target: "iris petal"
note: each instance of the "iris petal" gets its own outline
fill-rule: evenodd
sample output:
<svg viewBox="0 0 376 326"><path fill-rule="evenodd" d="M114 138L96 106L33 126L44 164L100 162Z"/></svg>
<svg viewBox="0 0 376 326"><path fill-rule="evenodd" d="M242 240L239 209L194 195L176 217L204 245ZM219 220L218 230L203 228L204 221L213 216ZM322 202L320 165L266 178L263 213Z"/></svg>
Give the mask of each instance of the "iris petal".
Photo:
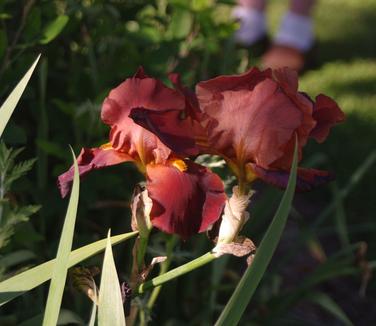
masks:
<svg viewBox="0 0 376 326"><path fill-rule="evenodd" d="M297 177L296 190L298 192L302 192L309 191L313 189L318 186L322 185L334 180L334 175L329 172L315 169L298 168L298 173ZM284 189L287 187L288 180L289 176L289 172L280 170L268 170L254 164L249 164L248 167L261 179L265 182L276 187Z"/></svg>
<svg viewBox="0 0 376 326"><path fill-rule="evenodd" d="M103 121L111 127L110 137L110 141L114 149L126 152L135 159L141 161L144 165L158 158L167 159L171 152L155 135L133 122L129 115L132 109L137 108L142 108L154 111L169 109L173 108L179 111L184 110L185 104L185 99L179 92L165 86L161 81L147 76L141 68L133 78L129 78L110 92L109 96L105 100L102 107L101 116ZM155 149L160 156L155 157Z"/></svg>
<svg viewBox="0 0 376 326"><path fill-rule="evenodd" d="M149 196L153 202L153 206L151 214L152 224L156 227L168 233L174 233L180 235L184 240L193 234L205 231L219 219L226 200L223 183L219 177L206 168L190 161L185 161L184 169L180 168L183 164L175 164L172 160L169 165L153 164L147 166L147 188Z"/></svg>
<svg viewBox="0 0 376 326"><path fill-rule="evenodd" d="M134 160L128 155L110 148L107 145L102 148L83 148L78 156L77 160L79 171L80 177L86 174L92 170L99 169L109 166L115 165L120 163ZM70 190L73 179L74 173L74 167L72 166L68 171L62 174L58 178L58 186L60 190L62 197L66 196Z"/></svg>
<svg viewBox="0 0 376 326"><path fill-rule="evenodd" d="M338 106L336 102L329 97L321 94L316 97L316 102L314 108L313 114L313 118L317 121L315 128L311 131L310 136L316 140L320 143L324 141L328 135L331 127L340 122L344 121L345 115Z"/></svg>

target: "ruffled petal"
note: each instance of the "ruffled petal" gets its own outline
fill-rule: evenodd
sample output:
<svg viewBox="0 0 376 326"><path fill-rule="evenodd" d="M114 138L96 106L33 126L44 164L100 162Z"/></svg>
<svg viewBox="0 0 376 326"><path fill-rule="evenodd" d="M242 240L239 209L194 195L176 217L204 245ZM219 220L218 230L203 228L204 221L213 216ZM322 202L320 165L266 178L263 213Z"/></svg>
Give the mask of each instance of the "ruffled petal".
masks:
<svg viewBox="0 0 376 326"><path fill-rule="evenodd" d="M186 106L185 111L186 116L188 116L195 120L199 121L201 118L201 112L199 108L199 104L195 93L187 87L184 86L181 81L180 76L180 75L176 73L172 73L168 75L171 82L172 82L176 90L180 92L184 97Z"/></svg>
<svg viewBox="0 0 376 326"><path fill-rule="evenodd" d="M208 100L210 101L215 93L220 93L230 89L235 91L242 89L252 90L257 84L267 78L272 78L272 70L268 69L261 71L257 68L253 68L242 74L236 75L227 75L219 76L215 78L205 81L198 83L196 87L196 92L200 97L201 102Z"/></svg>
<svg viewBox="0 0 376 326"><path fill-rule="evenodd" d="M328 135L331 127L338 123L342 122L345 118L344 114L339 107L336 102L329 97L321 94L316 97L316 102L314 106L313 117L317 122L315 128L311 131L310 136L320 143L324 141Z"/></svg>
<svg viewBox="0 0 376 326"><path fill-rule="evenodd" d="M219 153L241 165L247 162L253 162L267 169L274 162L285 155L284 148L293 137L294 133L301 125L303 118L303 113L284 93L276 82L271 79L266 79L259 83L253 90L223 91L221 96L206 103L202 103L202 108L212 121L207 127L210 138L210 146L214 147Z"/></svg>
<svg viewBox="0 0 376 326"><path fill-rule="evenodd" d="M207 130L209 137L209 148L215 148L218 153L239 166L252 162L265 168L276 168L287 169L291 164L293 153L294 134L297 134L299 143L299 159L302 155L302 147L306 144L309 134L317 122L312 118L313 102L303 94L298 92L298 81L296 73L288 69L274 70L274 79L270 70L261 72L255 68L245 74L237 76L221 76L208 81L199 83L196 89L201 109L205 115L202 124Z"/></svg>
<svg viewBox="0 0 376 326"><path fill-rule="evenodd" d="M147 188L149 195L153 202L153 207L151 213L151 220L153 225L163 231L180 235L184 240L196 233L205 231L214 223L219 219L226 200L223 183L219 177L206 168L190 161L178 161L171 161L166 165L154 165L152 164L147 166Z"/></svg>
<svg viewBox="0 0 376 326"><path fill-rule="evenodd" d="M80 176L82 176L91 171L91 170L103 168L107 166L115 165L123 162L132 161L133 159L128 155L110 148L105 149L101 148L83 148L80 154L77 159L79 171ZM68 171L62 174L58 178L58 186L60 190L62 197L66 196L70 190L74 175L74 167L72 166Z"/></svg>
<svg viewBox="0 0 376 326"><path fill-rule="evenodd" d="M298 92L298 77L297 72L289 68L285 67L286 68L281 68L274 71L275 78L285 95L290 99L292 103L301 113L301 118L299 126L295 129L293 137L282 146L283 155L271 165L272 168L287 169L291 167L295 144L295 135L297 136L299 145L298 150L298 156L299 162L302 157L302 149L307 143L310 133L317 123L312 116L313 110L313 102L306 93Z"/></svg>
<svg viewBox="0 0 376 326"><path fill-rule="evenodd" d="M335 179L334 175L329 172L315 169L298 168L297 175L296 191L300 192L304 192L309 191L313 189L318 186L323 185ZM254 174L265 182L271 185L275 186L279 188L285 189L287 186L289 176L289 172L281 170L266 170L261 167L254 164L249 164L247 168L251 168Z"/></svg>
<svg viewBox="0 0 376 326"><path fill-rule="evenodd" d="M188 156L198 155L201 152L199 144L205 145L207 137L205 131L198 122L188 117L183 119L181 118L182 112L175 110L167 110L163 112L152 111L146 109L138 108L131 111L130 118L136 123L156 135L162 142L179 155Z"/></svg>
<svg viewBox="0 0 376 326"><path fill-rule="evenodd" d="M208 137L205 129L200 122L202 119L203 115L199 108L197 97L190 89L182 85L179 74L169 74L169 77L175 88L185 99L185 110L168 108L164 110L151 110L143 108L134 108L129 116L136 123L156 135L162 142L176 153L183 156L193 156L202 153L208 152Z"/></svg>
<svg viewBox="0 0 376 326"><path fill-rule="evenodd" d="M185 98L177 91L167 87L160 81L156 79L148 77L141 67L134 77L126 80L121 84L110 92L109 96L104 101L101 114L102 120L111 127L110 137L110 141L114 149L126 152L135 159L145 165L155 160L155 150L161 155L158 157L167 159L171 151L153 134L133 122L129 115L132 109L137 108L142 108L154 111L170 109L184 110L185 104Z"/></svg>

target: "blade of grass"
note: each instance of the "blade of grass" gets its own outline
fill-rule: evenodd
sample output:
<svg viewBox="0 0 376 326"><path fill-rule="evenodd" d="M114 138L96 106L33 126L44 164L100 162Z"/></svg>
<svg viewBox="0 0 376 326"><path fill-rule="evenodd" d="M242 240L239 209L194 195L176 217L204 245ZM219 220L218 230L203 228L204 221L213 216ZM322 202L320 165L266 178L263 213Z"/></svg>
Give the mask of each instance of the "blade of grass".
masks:
<svg viewBox="0 0 376 326"><path fill-rule="evenodd" d="M125 318L120 286L113 255L110 239L110 231L109 229L103 264L100 287L98 305L98 326L105 326L109 325L116 326L125 326Z"/></svg>
<svg viewBox="0 0 376 326"><path fill-rule="evenodd" d="M294 156L289 179L288 185L277 211L256 252L255 258L244 274L235 290L216 323L217 326L230 325L237 325L265 272L280 239L289 214L295 190L297 171L297 142L295 146Z"/></svg>
<svg viewBox="0 0 376 326"><path fill-rule="evenodd" d="M339 320L343 322L344 325L349 326L353 325L353 324L341 308L331 297L324 293L320 292L314 292L309 295L309 301L310 301L318 305L331 314Z"/></svg>
<svg viewBox="0 0 376 326"><path fill-rule="evenodd" d="M25 89L38 62L40 56L39 54L37 58L32 65L20 81L16 86L0 108L0 138L15 108Z"/></svg>
<svg viewBox="0 0 376 326"><path fill-rule="evenodd" d="M376 160L376 150L370 153L364 161L354 172L349 179L349 181L346 186L341 188L337 195L334 199L322 212L313 224L313 228L315 228L322 224L325 220L332 212L336 208L339 201L343 201L349 194L354 187L358 184L371 167L375 164Z"/></svg>
<svg viewBox="0 0 376 326"><path fill-rule="evenodd" d="M339 191L337 183L336 182L332 184L332 192L336 202L336 210L335 219L336 227L339 239L343 247L344 247L350 244L350 241L347 228L347 221L344 203L343 199L339 197Z"/></svg>
<svg viewBox="0 0 376 326"><path fill-rule="evenodd" d="M25 292L30 290L49 280L51 277L55 262L55 258L10 278L0 283L0 306L6 303ZM68 266L71 267L79 263L84 260L89 258L105 249L107 241L107 239L103 239L77 249L71 252L69 258ZM135 236L139 232L130 232L110 237L113 246Z"/></svg>
<svg viewBox="0 0 376 326"><path fill-rule="evenodd" d="M50 286L47 301L43 322L43 326L54 325L57 323L65 285L66 281L67 273L69 266L69 257L72 247L78 205L79 197L79 177L78 166L76 158L72 148L71 148L74 164L74 172L73 185L66 215L60 240L55 263L53 268Z"/></svg>
<svg viewBox="0 0 376 326"><path fill-rule="evenodd" d="M364 177L371 167L373 167L376 162L376 151L372 151L358 168L354 172L350 177L347 184L339 190L334 199L329 205L324 208L320 214L310 226L305 231L301 232L299 237L285 254L279 262L278 266L282 266L286 265L291 258L295 255L297 248L306 242L306 239L309 239L318 227L321 226L332 213L336 208L339 201L344 201L350 193L358 184Z"/></svg>

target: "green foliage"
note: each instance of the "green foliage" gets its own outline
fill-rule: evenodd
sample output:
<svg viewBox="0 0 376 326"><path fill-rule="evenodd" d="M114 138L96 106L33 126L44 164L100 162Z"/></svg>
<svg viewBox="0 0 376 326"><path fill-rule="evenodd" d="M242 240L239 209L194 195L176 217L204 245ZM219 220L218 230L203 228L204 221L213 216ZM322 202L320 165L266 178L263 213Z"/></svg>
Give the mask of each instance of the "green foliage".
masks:
<svg viewBox="0 0 376 326"><path fill-rule="evenodd" d="M41 40L39 42L42 44L47 44L49 43L57 37L62 31L68 22L69 21L69 17L65 15L60 15L62 16L59 16L54 20L50 23L46 27L43 32Z"/></svg>
<svg viewBox="0 0 376 326"><path fill-rule="evenodd" d="M53 325L57 323L64 290L69 266L69 260L72 246L79 199L79 172L76 158L72 149L71 148L74 164L74 173L73 184L67 211L56 257L55 263L53 268L51 280L45 311L43 322L43 326Z"/></svg>
<svg viewBox="0 0 376 326"><path fill-rule="evenodd" d="M9 193L14 182L26 174L32 167L36 160L35 159L27 160L16 164L16 159L23 149L17 149L7 148L4 142L0 140L0 250L6 246L10 240L11 236L14 234L16 226L20 223L28 221L30 216L37 212L41 206L33 205L19 206L11 201L7 196Z"/></svg>
<svg viewBox="0 0 376 326"><path fill-rule="evenodd" d="M55 263L55 259L53 259L5 280L0 283L0 306L22 294L27 291L29 291L47 281L52 277L52 273ZM106 248L107 239L103 239L71 251L69 258L69 268L92 256L98 253ZM120 243L137 235L137 232L132 232L110 237L112 245Z"/></svg>
<svg viewBox="0 0 376 326"><path fill-rule="evenodd" d="M17 104L29 81L39 59L40 55L39 55L32 65L20 81L16 86L3 104L0 108L0 137L1 137L6 126Z"/></svg>
<svg viewBox="0 0 376 326"><path fill-rule="evenodd" d="M43 63L25 91L2 137L6 144L18 148L25 145L24 157L37 157L37 170L11 184L2 206L16 211L26 203L39 203L43 206L36 219L16 224L16 231L1 252L0 263L8 277L22 268L28 270L0 284L1 296L9 290L13 297L23 293L22 299L11 301L0 310L0 324L20 325L39 314L36 324L41 324L45 295L44 289L36 287L50 278L57 246L66 207L56 188L56 177L70 165L71 159L66 149L68 143L77 151L83 146L101 144L107 140L108 130L99 120L101 104L108 91L143 65L147 73L166 80L167 71L181 72L184 83L191 87L195 82L220 74L241 72L258 61L248 49L237 49L231 41L231 36L236 27L229 14L235 1L194 0L110 1L97 0L27 1L7 0L0 3L0 97L4 100L38 53L43 52ZM367 278L367 267L375 269L376 244L374 163L375 115L375 48L374 35L376 16L375 1L334 0L318 2L315 17L318 45L318 68L301 76L301 89L313 96L320 92L333 96L347 113L347 123L335 128L324 145L309 144L305 151L303 165L334 171L337 175L336 188L323 188L315 192L296 197L287 228L280 245L243 318L245 324L323 324L361 320L366 324L373 324L371 312L375 302L375 280ZM170 324L213 324L239 281L245 266L237 260L224 257L213 264L185 275L179 280L163 285L151 316L151 325ZM91 242L79 252L73 250L70 263L75 263L104 248L107 240L91 243L104 237L110 226L114 233L122 233L130 227L128 204L132 191L130 184L134 185L140 178L135 169L125 164L92 173L82 184L80 203L80 219L76 227L75 239L78 247ZM261 186L250 210L251 218L243 232L259 243L280 200L281 192ZM171 268L184 264L211 249L206 237L198 236L176 246L171 258ZM63 307L88 321L90 308L86 298L75 293L67 286ZM127 244L121 251L114 251L120 278L129 275L130 249ZM269 0L269 23L276 28L288 2ZM165 237L152 234L146 259L165 254ZM350 244L367 241L369 251L358 258L358 247ZM226 169L215 168L225 180L229 191L233 181ZM366 292L365 299L357 294L361 283ZM100 259L95 257L86 263L99 266Z"/></svg>
<svg viewBox="0 0 376 326"><path fill-rule="evenodd" d="M264 275L272 257L280 240L288 218L294 196L296 183L298 162L297 139L295 145L294 156L291 168L290 175L287 187L276 213L257 250L254 258L251 264L247 269L216 323L217 326L228 325L237 325L241 318L260 281Z"/></svg>

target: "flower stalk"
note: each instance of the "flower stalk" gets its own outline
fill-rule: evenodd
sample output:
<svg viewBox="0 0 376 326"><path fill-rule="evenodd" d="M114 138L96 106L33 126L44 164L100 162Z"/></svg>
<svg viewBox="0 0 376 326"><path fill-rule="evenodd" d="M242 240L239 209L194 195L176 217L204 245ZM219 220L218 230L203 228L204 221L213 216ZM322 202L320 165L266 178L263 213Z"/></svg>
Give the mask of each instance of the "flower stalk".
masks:
<svg viewBox="0 0 376 326"><path fill-rule="evenodd" d="M146 306L140 310L140 325L143 326L147 325L148 320L148 316L152 309L158 297L161 290L161 285L154 288L153 289L148 299ZM165 274L168 270L170 266L172 260L173 254L173 250L179 238L175 236L170 236L166 243L166 255L167 259L160 264L159 276Z"/></svg>
<svg viewBox="0 0 376 326"><path fill-rule="evenodd" d="M146 282L139 285L135 291L136 296L137 295L145 293L148 290L154 288L172 280L180 276L190 272L207 264L218 258L216 254L212 252L209 252L187 263L169 271L167 273L158 276Z"/></svg>
<svg viewBox="0 0 376 326"><path fill-rule="evenodd" d="M164 275L168 270L170 266L172 259L173 247L174 249L176 242L177 244L178 237L174 236L172 236L166 244L166 254L167 258L161 265L160 269L159 276ZM149 311L153 308L154 304L158 297L162 286L158 286L153 289L146 306Z"/></svg>

